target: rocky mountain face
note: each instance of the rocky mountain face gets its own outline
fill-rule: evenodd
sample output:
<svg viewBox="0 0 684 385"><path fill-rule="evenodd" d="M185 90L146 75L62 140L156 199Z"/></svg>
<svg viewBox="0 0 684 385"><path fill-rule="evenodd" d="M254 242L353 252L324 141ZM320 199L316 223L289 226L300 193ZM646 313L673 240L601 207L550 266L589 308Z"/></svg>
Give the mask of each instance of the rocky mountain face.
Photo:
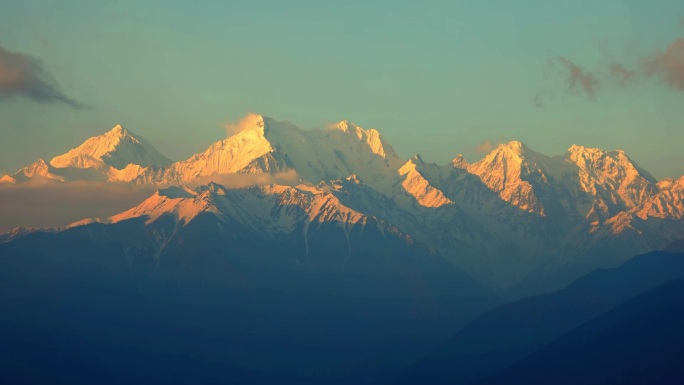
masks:
<svg viewBox="0 0 684 385"><path fill-rule="evenodd" d="M480 161L470 164L460 155L447 165L425 163L419 154L404 162L378 132L344 121L323 130L304 130L290 123L257 116L249 126L184 161L171 163L144 139L119 126L48 162L41 160L1 179L2 183L21 183L39 177L57 181L88 180L125 182L158 186L161 190L140 205L102 222L115 223L142 217L147 224L164 217L182 228L207 215L217 218L217 223L232 223L274 237L283 237L303 247L302 257L306 256L310 234L328 225L338 228L347 236L355 230L399 234L464 270L484 284L526 293L554 289L595 268L616 265L633 255L657 249L684 236L684 179L657 181L622 152L573 145L563 156L545 156L516 141L500 145ZM221 181L221 177L244 174L295 176L286 183L272 179L253 187L233 187ZM89 225L93 220L84 220L74 225ZM347 245L351 256L355 246Z"/></svg>

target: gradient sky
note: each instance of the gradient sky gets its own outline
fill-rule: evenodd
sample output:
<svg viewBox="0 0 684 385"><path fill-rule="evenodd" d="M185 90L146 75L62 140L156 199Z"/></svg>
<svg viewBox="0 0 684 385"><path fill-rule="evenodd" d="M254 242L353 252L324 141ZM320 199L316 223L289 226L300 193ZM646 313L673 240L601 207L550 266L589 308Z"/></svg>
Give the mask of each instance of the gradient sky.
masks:
<svg viewBox="0 0 684 385"><path fill-rule="evenodd" d="M120 123L151 141L160 151L175 160L184 159L226 135L224 125L252 111L307 128L321 127L346 118L366 128L377 128L405 159L418 152L427 160L445 163L460 152L473 162L489 144L515 139L546 155L562 154L573 144L623 150L658 178L684 175L684 87L664 80L661 73L636 70L684 36L684 1L373 1L234 1L40 1L24 0L4 3L0 12L0 47L11 53L23 53L41 61L43 70L57 82L63 99L0 93L0 174L11 172L40 157L49 159ZM616 63L636 71L632 81L622 82L609 69Z"/></svg>

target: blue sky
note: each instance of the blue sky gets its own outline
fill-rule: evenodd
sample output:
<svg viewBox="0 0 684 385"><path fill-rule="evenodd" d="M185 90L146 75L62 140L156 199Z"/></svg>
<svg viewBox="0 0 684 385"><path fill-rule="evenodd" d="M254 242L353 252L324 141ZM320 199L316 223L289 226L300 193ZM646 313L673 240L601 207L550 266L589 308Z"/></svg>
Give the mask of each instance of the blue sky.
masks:
<svg viewBox="0 0 684 385"><path fill-rule="evenodd" d="M0 15L0 47L12 53L24 53L42 62L42 69L58 83L60 95L90 108L75 108L62 101L9 93L0 94L0 173L10 172L42 156L48 159L119 123L144 136L171 159L183 159L226 136L224 126L251 111L292 122L304 128L319 128L344 118L379 130L404 158L419 152L425 160L445 163L460 152L473 162L489 144L516 139L547 155L561 154L573 144L623 150L657 177L676 177L684 174L684 89L666 78L664 71L645 73L624 84L610 74L614 63L636 71L684 35L684 2L680 1L405 1L342 1L224 1L208 2L158 1L21 1L3 5ZM572 79L572 67L558 58L565 58L580 70Z"/></svg>

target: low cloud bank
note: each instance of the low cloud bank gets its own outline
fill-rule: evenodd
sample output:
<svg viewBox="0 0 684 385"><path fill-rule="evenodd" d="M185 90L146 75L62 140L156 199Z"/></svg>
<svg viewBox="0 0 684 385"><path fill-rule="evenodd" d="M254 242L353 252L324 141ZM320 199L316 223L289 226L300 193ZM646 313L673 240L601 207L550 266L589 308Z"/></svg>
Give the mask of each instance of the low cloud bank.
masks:
<svg viewBox="0 0 684 385"><path fill-rule="evenodd" d="M155 187L145 186L137 186L123 183L89 182L80 181L70 182L57 182L37 179L25 183L0 185L0 233L4 233L15 227L61 227L85 218L105 218L130 208L143 201L155 191Z"/></svg>
<svg viewBox="0 0 684 385"><path fill-rule="evenodd" d="M157 186L144 186L114 182L84 181L62 182L39 178L35 178L27 182L15 184L0 184L0 235L16 227L61 227L86 218L106 218L134 207L152 195L157 190ZM295 185L300 181L296 172L289 171L271 175L266 173L219 175L201 178L188 186L194 187L212 182L222 185L227 188L244 188L249 186L270 184Z"/></svg>

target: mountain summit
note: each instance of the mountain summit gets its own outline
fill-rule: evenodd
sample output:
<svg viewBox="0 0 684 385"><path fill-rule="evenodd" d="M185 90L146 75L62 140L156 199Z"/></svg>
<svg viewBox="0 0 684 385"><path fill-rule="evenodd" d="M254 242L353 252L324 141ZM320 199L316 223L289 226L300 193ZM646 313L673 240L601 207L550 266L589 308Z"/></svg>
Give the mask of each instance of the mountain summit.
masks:
<svg viewBox="0 0 684 385"><path fill-rule="evenodd" d="M114 181L157 186L161 191L142 204L109 220L115 222L139 218L173 218L175 223L194 221L194 217L219 216L218 226L233 225L242 231L248 228L275 237L298 237L313 225L347 227L367 231L372 227L382 233L391 228L402 233L489 285L500 287L520 286L532 291L554 288L597 267L615 266L631 255L657 249L684 236L684 182L671 180L657 181L620 150L611 151L574 145L562 156L549 156L536 152L518 140L502 144L478 161L470 164L460 155L445 165L425 162L419 154L408 160L401 159L385 138L375 129L365 129L345 119L324 129L304 130L294 124L260 115L251 115L231 130L230 135L187 159L172 163L141 138L120 125L47 162L40 160L4 178L0 182L21 183L36 177L61 181L78 180ZM232 184L220 176L241 177L245 174L257 174L244 179L261 185L252 189ZM378 226L359 226L359 222L382 223ZM78 221L83 226L94 221Z"/></svg>
<svg viewBox="0 0 684 385"><path fill-rule="evenodd" d="M64 154L55 157L49 162L53 167L60 168L74 167L81 168L101 167L104 163L117 169L123 169L129 164L136 164L144 167L151 166L166 166L172 162L160 153L148 142L120 125L117 125L105 134L87 139L84 143Z"/></svg>

